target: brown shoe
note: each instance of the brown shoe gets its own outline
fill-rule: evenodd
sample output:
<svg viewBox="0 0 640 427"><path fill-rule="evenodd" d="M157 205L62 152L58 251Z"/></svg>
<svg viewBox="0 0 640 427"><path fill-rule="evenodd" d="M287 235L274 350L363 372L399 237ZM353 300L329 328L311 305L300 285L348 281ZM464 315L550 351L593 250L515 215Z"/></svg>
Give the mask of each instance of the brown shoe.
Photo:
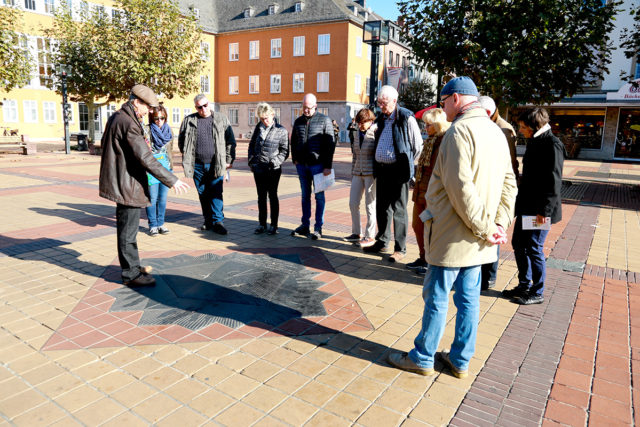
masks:
<svg viewBox="0 0 640 427"><path fill-rule="evenodd" d="M398 262L402 260L405 256L406 254L403 252L395 251L389 258L389 262Z"/></svg>
<svg viewBox="0 0 640 427"><path fill-rule="evenodd" d="M439 352L437 355L438 360L439 360L451 371L452 375L460 379L465 379L468 375L468 370L463 370L456 367L451 361L449 357L449 352Z"/></svg>
<svg viewBox="0 0 640 427"><path fill-rule="evenodd" d="M140 268L140 272L144 274L151 274L153 267L151 266L141 266Z"/></svg>
<svg viewBox="0 0 640 427"><path fill-rule="evenodd" d="M395 352L389 354L387 358L388 363L396 368L415 373L425 376L429 376L434 375L435 371L433 367L429 368L423 368L417 365L409 358L408 353L404 352Z"/></svg>

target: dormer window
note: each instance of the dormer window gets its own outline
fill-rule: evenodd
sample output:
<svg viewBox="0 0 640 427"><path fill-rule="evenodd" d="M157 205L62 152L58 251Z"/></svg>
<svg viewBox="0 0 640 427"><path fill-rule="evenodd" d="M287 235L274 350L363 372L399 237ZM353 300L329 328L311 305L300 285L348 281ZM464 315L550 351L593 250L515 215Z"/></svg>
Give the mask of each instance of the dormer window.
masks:
<svg viewBox="0 0 640 427"><path fill-rule="evenodd" d="M304 3L305 2L299 1L295 3L295 12L302 12L302 11L304 7Z"/></svg>
<svg viewBox="0 0 640 427"><path fill-rule="evenodd" d="M353 5L354 6L349 6L349 8L353 13L356 17L357 16L359 15L357 6Z"/></svg>
<svg viewBox="0 0 640 427"><path fill-rule="evenodd" d="M248 8L244 9L244 19L249 18L253 16L253 8Z"/></svg>
<svg viewBox="0 0 640 427"><path fill-rule="evenodd" d="M268 15L272 15L276 14L276 13L278 9L278 5L276 4L272 4L268 6Z"/></svg>

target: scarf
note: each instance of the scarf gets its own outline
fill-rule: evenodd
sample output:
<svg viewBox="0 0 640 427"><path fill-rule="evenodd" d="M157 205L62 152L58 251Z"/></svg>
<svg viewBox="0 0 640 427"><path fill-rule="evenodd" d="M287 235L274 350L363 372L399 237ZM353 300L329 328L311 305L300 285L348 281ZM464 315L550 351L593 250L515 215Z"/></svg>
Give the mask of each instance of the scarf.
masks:
<svg viewBox="0 0 640 427"><path fill-rule="evenodd" d="M465 113L470 110L474 108L483 108L479 102L477 101L472 101L462 106L454 119L454 121L456 120Z"/></svg>
<svg viewBox="0 0 640 427"><path fill-rule="evenodd" d="M143 136L147 145L150 149L151 150L150 134L147 128L144 124L143 121L143 117L144 117L138 110L133 102L129 103L133 109L136 116L142 128L143 132Z"/></svg>
<svg viewBox="0 0 640 427"><path fill-rule="evenodd" d="M172 140L173 138L172 132L170 126L165 122L161 128L154 123L150 124L150 129L152 137L154 150L159 150Z"/></svg>
<svg viewBox="0 0 640 427"><path fill-rule="evenodd" d="M439 148L440 143L442 139L443 135L434 135L426 139L423 144L423 149L418 160L418 163L416 168L415 179L418 184L421 181L424 168L428 168L432 162L432 153Z"/></svg>

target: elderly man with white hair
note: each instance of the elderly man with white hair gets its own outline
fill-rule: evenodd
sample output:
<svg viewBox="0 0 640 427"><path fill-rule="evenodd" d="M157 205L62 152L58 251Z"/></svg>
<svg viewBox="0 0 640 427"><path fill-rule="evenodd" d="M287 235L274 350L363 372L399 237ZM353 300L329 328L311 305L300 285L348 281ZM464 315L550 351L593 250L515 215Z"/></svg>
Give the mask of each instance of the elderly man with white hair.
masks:
<svg viewBox="0 0 640 427"><path fill-rule="evenodd" d="M376 214L378 226L378 232L376 236L376 242L371 246L362 249L366 252L373 253L387 251L391 242L391 224L393 220L394 236L394 244L393 253L389 258L389 262L397 262L403 259L406 253L406 240L408 225L408 218L407 207L409 187L409 183L414 174L414 161L420 154L423 143L419 126L412 112L397 105L398 93L392 86L383 86L378 97L378 105L382 110L376 121L377 127L375 137L374 176L376 180Z"/></svg>

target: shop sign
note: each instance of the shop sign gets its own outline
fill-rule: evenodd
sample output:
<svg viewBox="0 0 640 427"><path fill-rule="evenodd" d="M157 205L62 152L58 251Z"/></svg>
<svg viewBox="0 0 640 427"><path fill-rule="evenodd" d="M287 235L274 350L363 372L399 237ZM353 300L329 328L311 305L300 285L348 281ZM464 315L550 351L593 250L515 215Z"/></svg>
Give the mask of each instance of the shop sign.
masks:
<svg viewBox="0 0 640 427"><path fill-rule="evenodd" d="M636 100L640 101L640 79L636 79L633 83L628 83L623 86L616 92L607 93L606 100Z"/></svg>

